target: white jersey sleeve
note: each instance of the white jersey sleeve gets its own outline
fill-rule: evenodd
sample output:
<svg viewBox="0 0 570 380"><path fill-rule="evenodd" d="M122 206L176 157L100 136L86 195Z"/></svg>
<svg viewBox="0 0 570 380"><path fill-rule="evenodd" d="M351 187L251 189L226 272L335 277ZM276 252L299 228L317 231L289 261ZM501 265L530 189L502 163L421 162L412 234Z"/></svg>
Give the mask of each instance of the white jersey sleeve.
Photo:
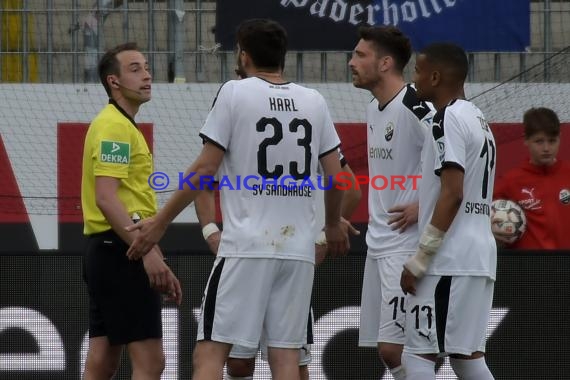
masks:
<svg viewBox="0 0 570 380"><path fill-rule="evenodd" d="M232 96L234 85L236 81L229 81L221 86L212 107L200 132L200 136L205 140L214 144L225 151L227 149L232 133L231 115L232 103Z"/></svg>
<svg viewBox="0 0 570 380"><path fill-rule="evenodd" d="M445 123L449 126L444 133L444 122L443 113L440 113L436 119L434 119L432 127L433 141L437 148L438 155L434 165L434 173L439 176L443 168L447 166L455 166L464 172L466 155L466 147L465 145L469 138L468 133L465 129L465 125L460 123L455 119L455 115L450 112L445 118Z"/></svg>
<svg viewBox="0 0 570 380"><path fill-rule="evenodd" d="M447 168L456 167L464 172L462 202L441 246L426 273L436 275L485 276L494 279L496 271L496 243L491 231L490 214L495 172L496 152L493 135L482 113L473 103L463 100L456 100L435 114L432 130L426 141L423 152L423 175L420 193L419 227L421 232L431 221L436 204L441 192L440 174Z"/></svg>

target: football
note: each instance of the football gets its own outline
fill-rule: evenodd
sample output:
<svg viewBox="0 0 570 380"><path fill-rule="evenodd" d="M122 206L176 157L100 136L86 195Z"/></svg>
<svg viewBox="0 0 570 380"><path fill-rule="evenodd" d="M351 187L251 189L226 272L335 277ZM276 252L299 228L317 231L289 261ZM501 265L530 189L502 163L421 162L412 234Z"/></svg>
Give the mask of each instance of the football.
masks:
<svg viewBox="0 0 570 380"><path fill-rule="evenodd" d="M491 221L495 220L496 229L507 234L515 234L509 243L512 243L518 240L524 233L526 229L526 218L523 210L516 202L509 200L499 199L492 202L491 209Z"/></svg>

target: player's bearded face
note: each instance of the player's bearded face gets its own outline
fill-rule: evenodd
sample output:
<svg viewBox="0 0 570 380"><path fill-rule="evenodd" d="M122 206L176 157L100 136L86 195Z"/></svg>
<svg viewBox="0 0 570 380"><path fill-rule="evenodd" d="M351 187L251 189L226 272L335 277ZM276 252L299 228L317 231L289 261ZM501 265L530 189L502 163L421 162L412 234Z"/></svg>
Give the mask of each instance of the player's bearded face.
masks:
<svg viewBox="0 0 570 380"><path fill-rule="evenodd" d="M370 90L376 86L380 80L380 63L381 59L378 55L371 42L367 41L361 39L355 48L351 59L349 62L349 66L352 72L352 77L353 85L356 87Z"/></svg>

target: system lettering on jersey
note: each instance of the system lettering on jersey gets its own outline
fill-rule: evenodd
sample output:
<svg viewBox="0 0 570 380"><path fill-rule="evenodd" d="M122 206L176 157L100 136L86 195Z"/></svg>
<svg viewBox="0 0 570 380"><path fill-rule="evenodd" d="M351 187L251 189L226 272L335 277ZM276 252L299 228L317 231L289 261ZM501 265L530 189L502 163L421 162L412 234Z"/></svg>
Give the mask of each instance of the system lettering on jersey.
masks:
<svg viewBox="0 0 570 380"><path fill-rule="evenodd" d="M489 216L490 216L490 207L488 203L472 202L466 202L464 212L470 214L483 214Z"/></svg>

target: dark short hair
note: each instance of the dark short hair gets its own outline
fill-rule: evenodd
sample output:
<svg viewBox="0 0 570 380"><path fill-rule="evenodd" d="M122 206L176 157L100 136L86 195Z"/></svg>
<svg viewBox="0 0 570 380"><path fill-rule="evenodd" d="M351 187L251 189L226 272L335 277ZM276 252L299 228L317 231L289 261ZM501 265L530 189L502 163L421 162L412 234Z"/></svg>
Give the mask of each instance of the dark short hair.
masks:
<svg viewBox="0 0 570 380"><path fill-rule="evenodd" d="M455 80L462 82L464 82L467 76L469 65L466 53L465 53L464 49L457 45L452 43L440 42L442 43L433 43L428 45L421 50L420 54L424 55L430 63L444 66L448 73L453 75Z"/></svg>
<svg viewBox="0 0 570 380"><path fill-rule="evenodd" d="M107 75L120 75L120 66L119 62L116 57L120 53L124 51L139 51L137 44L134 42L128 42L117 46L105 52L98 64L98 72L100 80L106 91L109 97L111 97L111 90L107 82Z"/></svg>
<svg viewBox="0 0 570 380"><path fill-rule="evenodd" d="M551 109L543 107L539 107L537 108L531 108L524 113L523 119L525 138L531 138L535 133L543 132L550 137L556 137L560 135L560 122L556 113Z"/></svg>
<svg viewBox="0 0 570 380"><path fill-rule="evenodd" d="M409 62L412 52L412 46L409 38L397 28L393 26L361 26L358 30L358 34L361 39L372 42L376 48L378 54L386 54L386 53L392 57L396 63L396 67L401 73Z"/></svg>
<svg viewBox="0 0 570 380"><path fill-rule="evenodd" d="M251 19L243 22L238 26L237 33L237 41L241 50L248 53L256 67L274 70L282 69L284 65L288 42L287 32L280 24L272 20L266 19Z"/></svg>

